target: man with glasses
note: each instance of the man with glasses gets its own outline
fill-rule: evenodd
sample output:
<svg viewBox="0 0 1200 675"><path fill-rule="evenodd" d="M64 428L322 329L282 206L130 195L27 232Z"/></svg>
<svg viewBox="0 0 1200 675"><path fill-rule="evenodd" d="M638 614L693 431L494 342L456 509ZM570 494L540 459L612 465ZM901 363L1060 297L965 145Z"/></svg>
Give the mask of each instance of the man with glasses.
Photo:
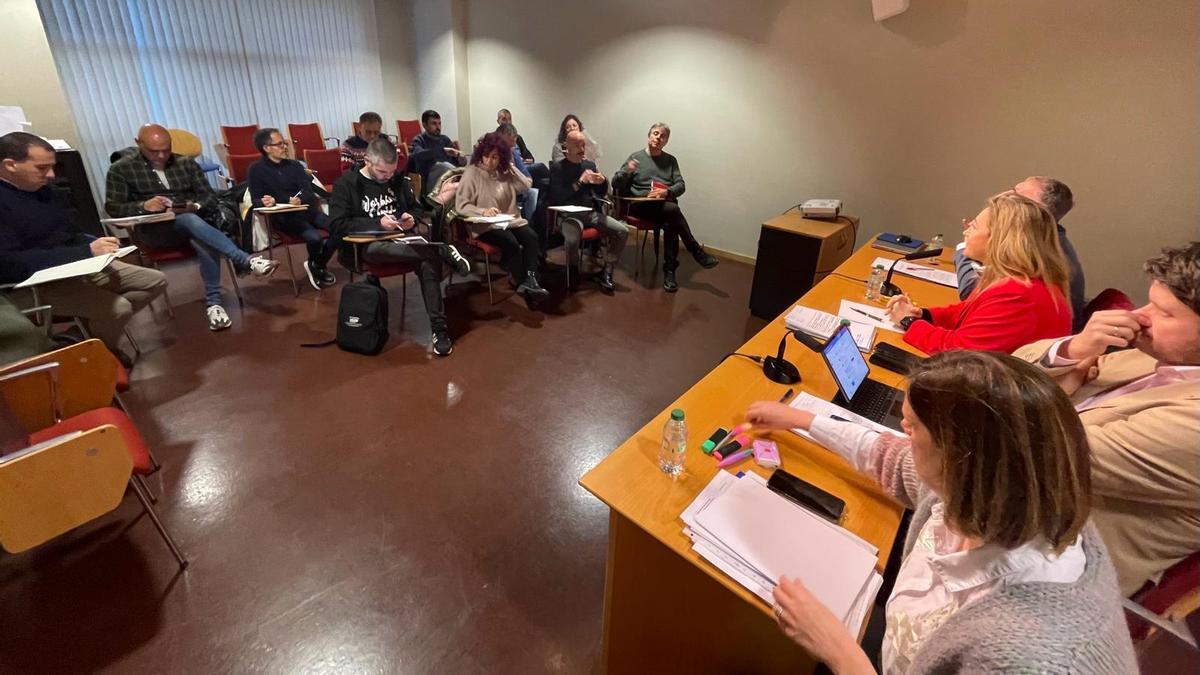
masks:
<svg viewBox="0 0 1200 675"><path fill-rule="evenodd" d="M117 160L107 173L105 210L113 217L127 217L173 210L177 216L170 222L147 224L138 227L139 241L149 245L169 246L190 243L197 255L205 292L206 312L210 330L221 331L233 325L221 302L221 256L230 259L239 275L252 274L258 277L267 277L274 273L279 263L260 256L251 257L212 223L220 221L217 197L198 166L192 159L172 153L172 142L168 131L159 124L147 124L140 128L136 141L139 153Z"/></svg>
<svg viewBox="0 0 1200 675"><path fill-rule="evenodd" d="M272 226L290 236L302 239L306 244L308 255L304 268L311 285L318 290L332 286L337 280L327 268L327 262L340 245L340 238L323 234L330 232L329 220L322 210L313 189L312 179L301 163L288 158L289 144L276 128L263 128L254 134L254 145L264 157L248 168L248 183L254 207L270 207L286 204L307 206L307 210L272 214Z"/></svg>
<svg viewBox="0 0 1200 675"><path fill-rule="evenodd" d="M1077 254L1067 236L1067 232L1060 221L1073 207L1073 196L1069 187L1059 180L1044 176L1031 176L1014 186L1011 191L1029 199L1044 207L1054 218L1057 224L1059 243L1068 262L1070 271L1069 289L1075 330L1082 329L1083 311L1086 305L1084 273ZM978 282L981 264L965 256L962 243L957 247L954 257L960 299L966 299L975 288ZM962 220L964 230L971 225L970 221Z"/></svg>
<svg viewBox="0 0 1200 675"><path fill-rule="evenodd" d="M372 141L368 148L364 166L359 170L344 173L334 184L329 206L331 227L338 234L393 232L417 234L417 222L422 212L405 177L397 173L398 155L396 147L387 139L381 137ZM449 355L453 348L445 316L441 289L442 267L443 261L462 276L470 273L470 263L450 244L410 245L394 239L370 242L363 252L363 260L372 263L414 263L419 265L418 276L426 309L430 320L433 352L440 357Z"/></svg>

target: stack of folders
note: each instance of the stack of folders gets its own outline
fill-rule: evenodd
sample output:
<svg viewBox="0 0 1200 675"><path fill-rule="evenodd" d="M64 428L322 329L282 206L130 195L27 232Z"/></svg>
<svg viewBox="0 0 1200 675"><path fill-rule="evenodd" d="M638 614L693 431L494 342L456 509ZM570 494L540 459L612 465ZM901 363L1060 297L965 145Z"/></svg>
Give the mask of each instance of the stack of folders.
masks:
<svg viewBox="0 0 1200 675"><path fill-rule="evenodd" d="M798 330L818 338L825 340L829 339L840 326L842 317L801 305L795 305L785 317L785 324L789 330ZM849 329L854 341L861 351L870 351L875 335L874 327L860 320L848 319L851 323Z"/></svg>
<svg viewBox="0 0 1200 675"><path fill-rule="evenodd" d="M681 515L695 552L769 604L773 603L772 592L780 577L797 578L857 636L883 579L875 570L878 559L878 549L850 532L819 517L768 489L765 481L756 474L748 473L740 478L726 471L718 471L714 478Z"/></svg>

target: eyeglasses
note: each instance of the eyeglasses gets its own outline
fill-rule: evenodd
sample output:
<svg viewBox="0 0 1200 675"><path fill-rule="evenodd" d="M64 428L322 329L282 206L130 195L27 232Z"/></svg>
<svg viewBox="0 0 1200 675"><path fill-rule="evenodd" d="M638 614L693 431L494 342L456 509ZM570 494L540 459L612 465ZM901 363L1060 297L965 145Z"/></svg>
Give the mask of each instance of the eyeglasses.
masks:
<svg viewBox="0 0 1200 675"><path fill-rule="evenodd" d="M287 141L282 141L274 143L267 143L263 145L271 147L285 147L288 145Z"/></svg>

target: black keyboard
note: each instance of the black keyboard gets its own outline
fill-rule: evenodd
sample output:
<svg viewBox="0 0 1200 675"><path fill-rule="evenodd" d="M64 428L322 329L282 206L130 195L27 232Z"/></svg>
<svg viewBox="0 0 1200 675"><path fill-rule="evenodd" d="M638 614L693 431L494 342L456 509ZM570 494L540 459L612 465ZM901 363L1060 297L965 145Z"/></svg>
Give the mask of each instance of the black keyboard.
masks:
<svg viewBox="0 0 1200 675"><path fill-rule="evenodd" d="M861 385L850 404L851 411L878 423L883 423L893 405L894 399L894 389L877 381L866 379Z"/></svg>

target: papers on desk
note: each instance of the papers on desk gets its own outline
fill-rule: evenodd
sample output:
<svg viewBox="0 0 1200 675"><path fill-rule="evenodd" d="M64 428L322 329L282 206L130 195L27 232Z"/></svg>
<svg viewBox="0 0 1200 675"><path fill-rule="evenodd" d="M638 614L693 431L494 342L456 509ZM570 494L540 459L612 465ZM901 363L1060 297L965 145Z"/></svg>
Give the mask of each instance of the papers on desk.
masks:
<svg viewBox="0 0 1200 675"><path fill-rule="evenodd" d="M15 285L15 288L22 288L97 273L103 270L114 260L137 250L137 246L128 246L119 249L115 252L100 256L94 256L80 260L40 270L34 273L27 279Z"/></svg>
<svg viewBox="0 0 1200 675"><path fill-rule="evenodd" d="M849 320L853 323L864 323L882 329L900 333L905 332L888 318L885 309L878 305L858 303L843 299L840 303L837 317Z"/></svg>
<svg viewBox="0 0 1200 675"><path fill-rule="evenodd" d="M953 288L958 288L957 276L953 271L937 269L926 265L922 265L904 260L896 261L895 272ZM891 265L892 260L878 256L872 263L872 267L881 265L886 269Z"/></svg>
<svg viewBox="0 0 1200 675"><path fill-rule="evenodd" d="M858 634L866 614L883 581L876 571L878 549L845 529L826 521L769 490L761 477L751 473L739 478L726 471L720 471L681 515L695 552L769 604L773 604L772 591L780 577L799 578L854 634Z"/></svg>
<svg viewBox="0 0 1200 675"><path fill-rule="evenodd" d="M170 211L165 211L160 213L146 214L128 217L118 218L107 218L101 219L102 223L122 228L126 228L148 223L165 222L175 220L176 214Z"/></svg>
<svg viewBox="0 0 1200 675"><path fill-rule="evenodd" d="M495 216L480 216L470 217L466 219L468 222L477 223L482 223L491 225L492 229L506 229L515 218L514 216L506 214L500 214Z"/></svg>
<svg viewBox="0 0 1200 675"><path fill-rule="evenodd" d="M888 433L896 435L896 431L828 401L819 398L807 392L801 391L792 400L789 405L794 408L811 412L818 416L828 417L835 416L861 425L882 433ZM815 443L818 441L806 430L795 428L792 432Z"/></svg>
<svg viewBox="0 0 1200 675"><path fill-rule="evenodd" d="M309 207L304 204L295 205L288 203L283 204L279 204L269 207L255 207L253 211L261 213L275 213L286 212L307 211Z"/></svg>
<svg viewBox="0 0 1200 675"><path fill-rule="evenodd" d="M796 304L785 317L785 325L792 330L798 330L818 338L828 340L839 327L841 322L841 317L822 311ZM874 339L875 329L871 324L851 319L849 330L856 344L861 351L870 351Z"/></svg>
<svg viewBox="0 0 1200 675"><path fill-rule="evenodd" d="M547 208L551 210L564 213L581 213L590 212L594 210L593 208L589 207L574 205L554 205Z"/></svg>

